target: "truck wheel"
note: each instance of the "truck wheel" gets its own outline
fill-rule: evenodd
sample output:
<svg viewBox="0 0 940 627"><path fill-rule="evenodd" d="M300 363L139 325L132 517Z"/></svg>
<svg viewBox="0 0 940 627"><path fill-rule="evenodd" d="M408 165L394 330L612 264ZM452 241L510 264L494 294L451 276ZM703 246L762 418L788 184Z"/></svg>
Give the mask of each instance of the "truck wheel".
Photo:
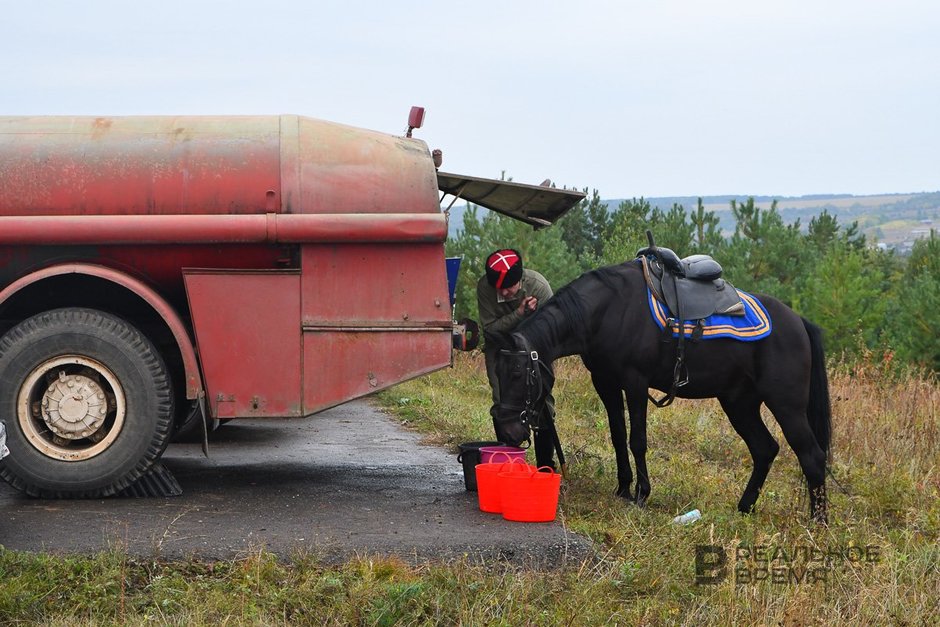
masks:
<svg viewBox="0 0 940 627"><path fill-rule="evenodd" d="M0 418L6 421L8 446L12 454L0 464L0 476L31 496L80 498L109 496L128 486L148 470L164 451L172 429L173 397L166 366L151 342L130 324L114 316L90 309L71 308L48 311L23 321L0 338Z"/></svg>

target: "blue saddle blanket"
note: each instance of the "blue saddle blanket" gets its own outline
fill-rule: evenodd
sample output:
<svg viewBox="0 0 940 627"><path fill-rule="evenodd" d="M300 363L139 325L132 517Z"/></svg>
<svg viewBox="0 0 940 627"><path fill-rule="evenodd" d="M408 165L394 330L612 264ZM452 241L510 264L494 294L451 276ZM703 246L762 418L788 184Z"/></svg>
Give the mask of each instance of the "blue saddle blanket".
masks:
<svg viewBox="0 0 940 627"><path fill-rule="evenodd" d="M772 327L771 320L765 308L755 296L737 289L746 310L744 316L732 316L715 314L704 319L701 339L729 338L741 341L755 341L765 338L771 333ZM660 329L665 329L666 321L671 317L666 306L654 297L651 291L647 289L649 306L654 320ZM696 328L697 321L685 321L683 325L685 336L690 338ZM673 328L673 337L678 337L678 329Z"/></svg>

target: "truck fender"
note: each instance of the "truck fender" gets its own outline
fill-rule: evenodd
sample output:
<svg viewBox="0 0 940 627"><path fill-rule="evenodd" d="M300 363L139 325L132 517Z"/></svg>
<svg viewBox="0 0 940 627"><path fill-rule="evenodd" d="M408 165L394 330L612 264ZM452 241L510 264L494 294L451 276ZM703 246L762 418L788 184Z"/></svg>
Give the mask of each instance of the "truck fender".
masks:
<svg viewBox="0 0 940 627"><path fill-rule="evenodd" d="M0 306L23 288L48 278L68 274L79 274L97 277L119 285L134 293L150 305L168 326L179 348L185 372L186 398L192 400L197 399L203 390L202 381L194 346L180 317L170 304L159 294L143 282L125 273L106 267L93 264L71 263L47 267L19 278L0 291Z"/></svg>

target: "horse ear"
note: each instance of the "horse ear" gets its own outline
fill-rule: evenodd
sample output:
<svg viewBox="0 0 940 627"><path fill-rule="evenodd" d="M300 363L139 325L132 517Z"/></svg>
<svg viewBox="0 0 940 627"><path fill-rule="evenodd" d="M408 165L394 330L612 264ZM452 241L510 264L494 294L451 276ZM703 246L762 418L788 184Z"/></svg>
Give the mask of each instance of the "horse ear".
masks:
<svg viewBox="0 0 940 627"><path fill-rule="evenodd" d="M510 334L506 332L496 331L488 331L484 333L485 345L486 349L490 350L513 349L514 347L514 343Z"/></svg>

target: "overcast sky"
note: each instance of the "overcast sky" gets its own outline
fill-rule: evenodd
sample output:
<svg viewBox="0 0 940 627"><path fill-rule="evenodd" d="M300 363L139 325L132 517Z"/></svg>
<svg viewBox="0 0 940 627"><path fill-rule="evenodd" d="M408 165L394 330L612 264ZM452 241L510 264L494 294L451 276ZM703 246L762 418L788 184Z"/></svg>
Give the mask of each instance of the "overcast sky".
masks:
<svg viewBox="0 0 940 627"><path fill-rule="evenodd" d="M537 183L548 177L560 185L596 188L604 198L729 194L780 195L940 191L940 3L935 0L618 0L334 1L152 0L0 0L0 115L300 114L401 135L411 104L427 107L426 126L415 134L444 153L444 170Z"/></svg>

